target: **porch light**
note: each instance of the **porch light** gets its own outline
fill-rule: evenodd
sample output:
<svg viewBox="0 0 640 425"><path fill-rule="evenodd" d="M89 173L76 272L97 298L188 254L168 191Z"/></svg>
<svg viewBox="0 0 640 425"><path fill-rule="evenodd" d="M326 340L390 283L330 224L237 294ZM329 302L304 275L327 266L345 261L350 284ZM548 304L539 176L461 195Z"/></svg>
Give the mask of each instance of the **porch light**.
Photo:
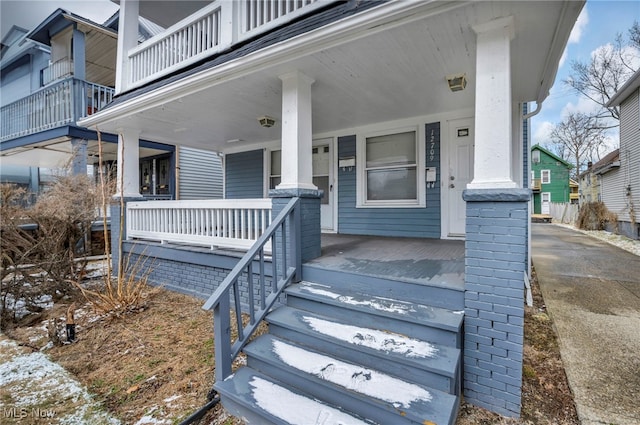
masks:
<svg viewBox="0 0 640 425"><path fill-rule="evenodd" d="M271 117L267 116L261 116L263 117L258 117L258 120L261 126L267 128L268 128L272 127L275 123L275 119Z"/></svg>
<svg viewBox="0 0 640 425"><path fill-rule="evenodd" d="M446 76L446 78L449 88L453 92L460 91L465 89L467 82L466 78L466 74L462 73L463 74L453 74Z"/></svg>

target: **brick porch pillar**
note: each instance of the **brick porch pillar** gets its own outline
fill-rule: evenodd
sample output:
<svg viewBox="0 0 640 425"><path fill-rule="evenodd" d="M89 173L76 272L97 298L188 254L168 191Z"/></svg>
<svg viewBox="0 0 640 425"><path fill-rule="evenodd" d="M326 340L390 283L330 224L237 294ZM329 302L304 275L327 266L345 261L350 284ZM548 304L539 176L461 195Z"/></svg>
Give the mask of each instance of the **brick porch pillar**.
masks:
<svg viewBox="0 0 640 425"><path fill-rule="evenodd" d="M530 189L468 189L462 194L467 206L465 254L466 258L465 277L464 397L471 403L508 416L519 417L521 408L524 312L524 276L527 263L528 225L528 205L531 195Z"/></svg>

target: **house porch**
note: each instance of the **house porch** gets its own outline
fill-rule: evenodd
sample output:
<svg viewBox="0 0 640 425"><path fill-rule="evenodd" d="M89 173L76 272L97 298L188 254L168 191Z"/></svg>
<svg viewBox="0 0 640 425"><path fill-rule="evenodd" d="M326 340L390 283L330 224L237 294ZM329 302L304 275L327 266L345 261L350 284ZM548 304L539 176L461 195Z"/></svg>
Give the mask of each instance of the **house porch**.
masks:
<svg viewBox="0 0 640 425"><path fill-rule="evenodd" d="M400 238L359 235L321 234L321 256L303 263L302 279L317 279L323 276L350 275L361 284L374 286L386 281L404 282L411 285L433 286L457 292L462 296L464 291L464 241L417 238ZM246 251L221 247L213 248L175 243L129 240L124 245L125 255L143 255L152 259L147 263L151 268L149 276L151 283L202 298L208 298ZM266 274L272 276L271 257L266 257ZM455 308L464 309L463 303Z"/></svg>
<svg viewBox="0 0 640 425"><path fill-rule="evenodd" d="M421 284L427 284L446 287L464 292L464 240L447 240L420 238L405 238L334 234L325 233L321 237L322 256L306 262L305 265L311 267Z"/></svg>

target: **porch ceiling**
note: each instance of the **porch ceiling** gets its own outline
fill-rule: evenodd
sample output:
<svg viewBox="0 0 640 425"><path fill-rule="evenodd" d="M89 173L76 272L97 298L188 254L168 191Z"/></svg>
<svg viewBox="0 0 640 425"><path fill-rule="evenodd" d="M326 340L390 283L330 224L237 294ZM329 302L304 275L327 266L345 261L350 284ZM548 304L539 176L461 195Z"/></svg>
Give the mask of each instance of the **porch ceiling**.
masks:
<svg viewBox="0 0 640 425"><path fill-rule="evenodd" d="M145 97L144 105L126 114L104 112L105 121L99 124L102 130L113 131L125 127L139 129L141 138L220 151L233 150L263 142L279 140L281 131L281 82L277 76L296 69L315 79L312 89L313 133L322 134L392 120L465 109L473 110L475 99L475 69L476 35L471 27L500 17L515 16L515 37L512 43L512 88L514 101L531 101L545 97L544 88L551 86L556 71L555 67L572 26L567 23L565 6L572 18L576 18L582 6L581 2L516 2L487 2L451 3L448 12L435 14L428 2L423 2L424 9L416 8L410 16L388 17L386 24L374 26L340 39L323 39L323 46L309 45L308 49L234 75L210 80L198 89L175 94L163 89L141 95ZM448 89L445 76L465 72L469 83L465 90L453 93ZM267 114L276 119L276 125L270 128L261 127L256 118ZM235 61L244 62L251 60L250 55Z"/></svg>

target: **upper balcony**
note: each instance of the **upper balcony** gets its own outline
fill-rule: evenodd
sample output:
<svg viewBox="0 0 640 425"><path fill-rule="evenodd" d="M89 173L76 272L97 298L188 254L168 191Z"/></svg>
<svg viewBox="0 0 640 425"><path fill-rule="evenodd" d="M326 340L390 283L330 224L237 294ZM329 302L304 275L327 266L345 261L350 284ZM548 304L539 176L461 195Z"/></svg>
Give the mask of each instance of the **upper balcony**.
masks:
<svg viewBox="0 0 640 425"><path fill-rule="evenodd" d="M531 180L531 187L532 191L537 192L539 192L541 189L541 179L539 178L534 178L532 179Z"/></svg>
<svg viewBox="0 0 640 425"><path fill-rule="evenodd" d="M318 9L338 0L254 0L232 1L216 0L168 28L163 32L129 50L126 59L129 68L121 78L123 83L119 91L126 91L135 88L184 68L201 60L226 50L233 46Z"/></svg>
<svg viewBox="0 0 640 425"><path fill-rule="evenodd" d="M97 112L113 99L114 89L74 78L68 78L45 87L21 99L2 107L0 111L0 142L37 133L46 130L67 125L71 125L80 119Z"/></svg>

